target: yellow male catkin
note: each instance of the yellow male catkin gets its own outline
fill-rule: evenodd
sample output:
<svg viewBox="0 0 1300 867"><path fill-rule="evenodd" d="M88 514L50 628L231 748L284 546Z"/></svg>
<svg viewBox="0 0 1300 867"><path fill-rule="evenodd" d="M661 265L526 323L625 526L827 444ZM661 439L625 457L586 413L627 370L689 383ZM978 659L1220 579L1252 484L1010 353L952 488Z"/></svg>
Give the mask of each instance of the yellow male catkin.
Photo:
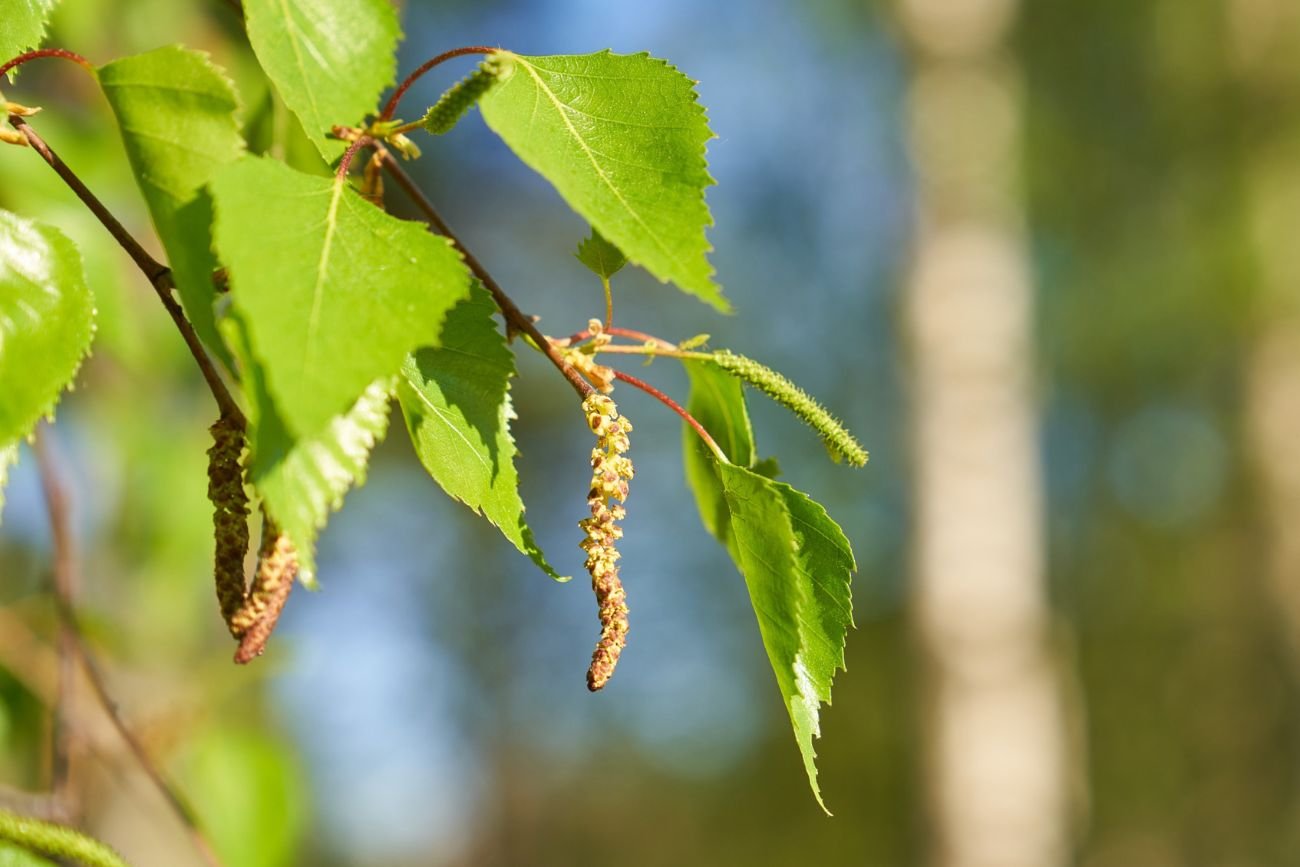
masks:
<svg viewBox="0 0 1300 867"><path fill-rule="evenodd" d="M593 394L586 398L582 406L590 428L599 440L590 457L593 473L588 500L591 516L579 522L587 536L580 545L587 553L586 568L591 576L593 590L597 598L602 629L587 676L588 688L593 692L601 689L612 676L626 641L629 626L626 595L619 576L617 542L623 535L617 522L625 517L624 503L628 493L628 483L634 475L633 463L625 455L630 446L628 435L632 429L631 423L619 414L614 401L605 395Z"/></svg>

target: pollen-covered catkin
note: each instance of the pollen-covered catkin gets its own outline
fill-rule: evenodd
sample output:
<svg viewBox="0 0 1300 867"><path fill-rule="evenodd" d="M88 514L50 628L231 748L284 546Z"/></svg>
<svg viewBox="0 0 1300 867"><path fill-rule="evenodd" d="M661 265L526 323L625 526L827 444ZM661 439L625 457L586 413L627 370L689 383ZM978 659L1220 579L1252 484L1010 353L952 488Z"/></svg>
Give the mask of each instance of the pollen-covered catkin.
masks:
<svg viewBox="0 0 1300 867"><path fill-rule="evenodd" d="M245 443L243 429L226 414L209 428L214 441L208 452L208 496L214 507L213 521L215 546L214 575L217 596L222 616L233 635L238 639L243 633L235 627L234 618L245 600L244 560L249 545L248 502L243 483L240 459Z"/></svg>
<svg viewBox="0 0 1300 867"><path fill-rule="evenodd" d="M625 517L624 503L628 493L628 483L634 475L633 462L625 455L630 446L631 423L619 414L614 401L605 395L592 394L582 403L589 427L599 440L590 457L593 473L588 500L591 516L579 522L586 535L580 546L587 552L586 568L591 576L593 590L597 598L602 629L587 676L588 688L593 692L601 689L612 676L626 641L629 626L626 595L619 576L617 542L623 535L617 522Z"/></svg>
<svg viewBox="0 0 1300 867"><path fill-rule="evenodd" d="M263 652L265 645L276 625L295 580L298 569L297 551L287 535L283 534L270 520L264 520L257 573L245 603L232 619L232 627L240 629L241 643L235 655L236 663L245 664Z"/></svg>

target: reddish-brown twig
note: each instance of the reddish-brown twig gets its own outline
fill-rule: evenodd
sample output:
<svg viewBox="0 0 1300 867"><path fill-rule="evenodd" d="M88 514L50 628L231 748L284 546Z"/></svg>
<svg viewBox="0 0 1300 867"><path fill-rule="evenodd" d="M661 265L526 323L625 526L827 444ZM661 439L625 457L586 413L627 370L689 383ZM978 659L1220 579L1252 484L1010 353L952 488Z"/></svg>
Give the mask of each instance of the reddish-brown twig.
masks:
<svg viewBox="0 0 1300 867"><path fill-rule="evenodd" d="M699 436L721 462L730 463L728 458L700 422L691 415L687 410L666 394L648 383L621 371L613 370L615 378L628 384L648 394L658 400L682 418Z"/></svg>
<svg viewBox="0 0 1300 867"><path fill-rule="evenodd" d="M501 49L485 46L468 46L445 52L427 61L407 76L397 88L386 104L380 116L381 121L391 120L401 99L408 89L421 77L427 72L446 61L456 57L472 54L493 54Z"/></svg>
<svg viewBox="0 0 1300 867"><path fill-rule="evenodd" d="M26 52L15 57L0 65L0 76L29 61L41 58L57 58L69 60L79 65L85 69L93 73L95 67L86 58L74 52L57 48L46 48Z"/></svg>
<svg viewBox="0 0 1300 867"><path fill-rule="evenodd" d="M595 390L538 329L531 317L523 313L449 227L420 188L386 148L378 146L377 150L386 169L411 199L431 226L440 234L448 238L461 253L467 266L489 291L505 319L510 332L523 332L566 378L583 399Z"/></svg>

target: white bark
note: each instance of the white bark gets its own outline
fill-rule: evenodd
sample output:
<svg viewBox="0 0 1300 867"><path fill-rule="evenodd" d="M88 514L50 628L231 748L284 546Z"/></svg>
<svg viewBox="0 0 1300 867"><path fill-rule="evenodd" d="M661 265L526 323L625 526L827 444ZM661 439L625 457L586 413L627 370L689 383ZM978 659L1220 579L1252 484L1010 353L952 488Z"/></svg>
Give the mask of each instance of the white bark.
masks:
<svg viewBox="0 0 1300 867"><path fill-rule="evenodd" d="M933 863L955 867L1053 867L1069 860L1067 737L1057 667L1049 646L1050 618L1044 594L1044 528L1037 411L1034 396L1033 295L1018 183L1021 112L1017 76L999 48L1016 11L1013 0L902 0L902 20L915 48L915 73L909 97L912 157L919 189L918 228L908 294L916 516L915 612L928 675L927 789L934 830Z"/></svg>

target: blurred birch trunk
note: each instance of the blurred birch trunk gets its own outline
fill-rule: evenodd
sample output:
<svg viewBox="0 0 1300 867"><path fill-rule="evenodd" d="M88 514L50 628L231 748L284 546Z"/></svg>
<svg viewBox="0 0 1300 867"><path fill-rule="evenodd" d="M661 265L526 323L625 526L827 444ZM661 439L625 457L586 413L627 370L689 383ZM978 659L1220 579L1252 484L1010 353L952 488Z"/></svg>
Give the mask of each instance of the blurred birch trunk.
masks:
<svg viewBox="0 0 1300 867"><path fill-rule="evenodd" d="M1246 412L1251 443L1264 504L1268 583L1288 635L1294 666L1300 667L1300 509L1300 248L1296 242L1296 226L1300 224L1300 131L1295 112L1260 111L1260 115L1285 119L1257 132L1246 162L1249 220L1260 287L1258 311L1259 330L1249 368L1249 385ZM1231 62L1246 94L1260 106L1295 104L1300 95L1294 57L1300 49L1300 6L1293 0L1228 0L1228 33Z"/></svg>
<svg viewBox="0 0 1300 867"><path fill-rule="evenodd" d="M1045 588L1043 498L1034 389L1033 292L1019 185L1021 118L1018 72L1003 44L1016 12L1013 0L900 0L900 19L913 52L908 103L911 157L918 187L918 213L906 311L910 345L915 509L915 615L927 678L926 789L932 832L931 862L952 867L1051 867L1068 862L1069 845L1065 720L1053 653Z"/></svg>

